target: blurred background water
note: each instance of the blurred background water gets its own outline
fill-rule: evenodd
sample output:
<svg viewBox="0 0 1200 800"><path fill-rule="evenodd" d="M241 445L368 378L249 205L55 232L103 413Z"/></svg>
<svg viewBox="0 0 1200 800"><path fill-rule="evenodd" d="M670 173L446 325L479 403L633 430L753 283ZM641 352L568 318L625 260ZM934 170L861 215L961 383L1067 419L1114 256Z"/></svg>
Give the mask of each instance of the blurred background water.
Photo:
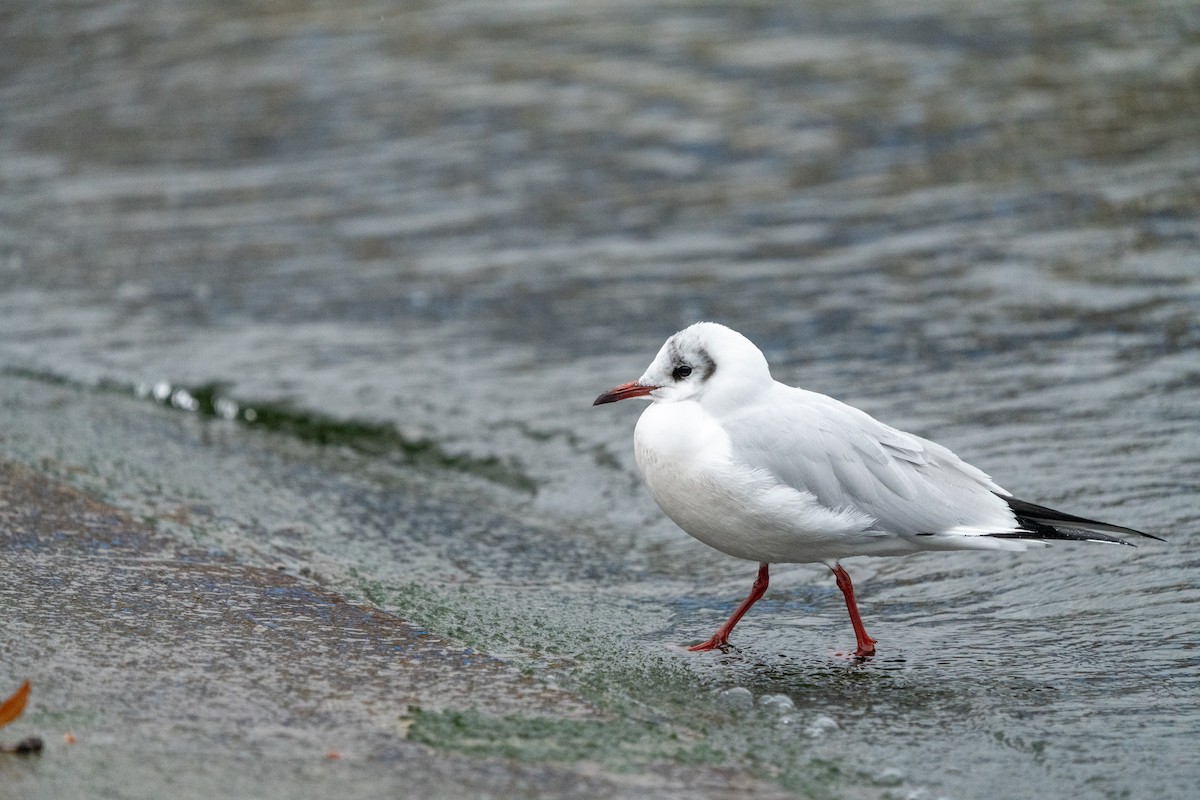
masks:
<svg viewBox="0 0 1200 800"><path fill-rule="evenodd" d="M620 719L648 720L709 749L703 759L807 795L1190 797L1200 776L1195 535L1200 514L1200 6L1181 2L481 2L35 2L0 9L0 368L5 372L0 455L75 484L189 542L312 577L326 588L512 662ZM682 654L669 646L705 638L749 587L755 568L703 548L664 520L639 484L630 449L637 407L590 408L600 390L639 376L667 334L701 318L737 327L763 348L778 379L836 396L950 447L1021 497L1164 535L1136 549L1063 545L1026 556L963 554L849 563L880 657L858 666L836 656L852 640L832 581L822 567L783 568L724 656ZM428 733L435 748L464 750L461 739Z"/></svg>

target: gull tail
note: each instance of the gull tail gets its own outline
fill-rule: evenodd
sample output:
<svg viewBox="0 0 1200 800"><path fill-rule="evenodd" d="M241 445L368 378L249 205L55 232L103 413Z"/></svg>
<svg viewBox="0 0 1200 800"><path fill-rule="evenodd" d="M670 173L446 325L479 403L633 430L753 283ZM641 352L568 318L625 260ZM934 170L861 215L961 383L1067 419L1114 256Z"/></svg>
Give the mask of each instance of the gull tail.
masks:
<svg viewBox="0 0 1200 800"><path fill-rule="evenodd" d="M1020 527L1020 531L990 534L995 537L1034 540L1066 540L1106 542L1134 546L1133 543L1113 534L1128 536L1138 536L1163 541L1160 537L1134 529L1110 524L1071 515L1009 496L999 495L1013 512Z"/></svg>

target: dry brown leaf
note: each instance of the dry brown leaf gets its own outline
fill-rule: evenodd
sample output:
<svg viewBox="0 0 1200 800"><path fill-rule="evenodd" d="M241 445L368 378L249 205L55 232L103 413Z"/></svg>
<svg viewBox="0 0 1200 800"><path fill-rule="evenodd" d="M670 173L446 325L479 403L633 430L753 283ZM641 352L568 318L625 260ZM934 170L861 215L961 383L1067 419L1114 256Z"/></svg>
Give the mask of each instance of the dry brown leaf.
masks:
<svg viewBox="0 0 1200 800"><path fill-rule="evenodd" d="M16 692L0 704L0 727L9 724L20 716L25 708L30 689L30 684L27 679Z"/></svg>

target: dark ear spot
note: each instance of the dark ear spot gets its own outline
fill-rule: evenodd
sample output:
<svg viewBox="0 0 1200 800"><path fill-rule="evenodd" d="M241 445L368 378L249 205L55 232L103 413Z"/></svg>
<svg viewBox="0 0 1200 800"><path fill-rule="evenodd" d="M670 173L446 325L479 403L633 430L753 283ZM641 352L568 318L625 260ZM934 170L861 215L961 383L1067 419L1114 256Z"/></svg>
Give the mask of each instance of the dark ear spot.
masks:
<svg viewBox="0 0 1200 800"><path fill-rule="evenodd" d="M700 373L701 381L707 381L715 373L717 366L715 362L704 348L699 348L697 357L695 367Z"/></svg>

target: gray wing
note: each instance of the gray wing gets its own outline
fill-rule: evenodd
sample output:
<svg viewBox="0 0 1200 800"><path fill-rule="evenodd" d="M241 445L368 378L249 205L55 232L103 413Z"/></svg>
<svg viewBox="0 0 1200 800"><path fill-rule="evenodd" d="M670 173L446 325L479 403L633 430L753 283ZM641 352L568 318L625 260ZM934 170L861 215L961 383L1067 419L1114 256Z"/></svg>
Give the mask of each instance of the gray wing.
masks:
<svg viewBox="0 0 1200 800"><path fill-rule="evenodd" d="M1018 529L1016 518L1002 498L1010 495L984 473L964 462L943 446L885 425L859 410L824 395L776 384L767 402L753 404L720 420L730 436L734 456L755 469L767 471L782 483L815 496L820 503L832 509L853 508L876 520L871 529L903 535L940 534L979 535L1014 532Z"/></svg>

